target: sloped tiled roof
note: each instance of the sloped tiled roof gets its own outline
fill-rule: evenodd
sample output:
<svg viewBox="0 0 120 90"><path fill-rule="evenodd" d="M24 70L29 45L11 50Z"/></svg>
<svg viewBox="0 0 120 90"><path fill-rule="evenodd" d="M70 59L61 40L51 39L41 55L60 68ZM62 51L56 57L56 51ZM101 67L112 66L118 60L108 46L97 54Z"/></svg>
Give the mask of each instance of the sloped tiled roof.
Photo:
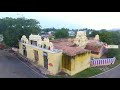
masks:
<svg viewBox="0 0 120 90"><path fill-rule="evenodd" d="M99 41L95 40L89 40L85 48L85 49L90 50L91 50L91 52L95 53L99 53L102 47L103 47L103 43Z"/></svg>
<svg viewBox="0 0 120 90"><path fill-rule="evenodd" d="M86 53L84 52L89 51L87 50L77 46L73 43L73 39L60 39L62 40L57 40L51 41L53 44L55 49L63 50L63 54L64 53L70 56L74 56L81 53Z"/></svg>

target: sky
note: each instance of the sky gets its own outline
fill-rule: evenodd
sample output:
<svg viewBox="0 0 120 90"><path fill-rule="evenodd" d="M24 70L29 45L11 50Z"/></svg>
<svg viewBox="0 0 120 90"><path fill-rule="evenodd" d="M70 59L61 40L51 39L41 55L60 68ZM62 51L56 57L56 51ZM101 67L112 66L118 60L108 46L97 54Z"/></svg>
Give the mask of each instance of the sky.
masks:
<svg viewBox="0 0 120 90"><path fill-rule="evenodd" d="M79 29L86 28L99 30L102 29L109 29L107 30L111 29L116 28L114 29L120 28L120 12L0 12L0 18L9 17L17 18L18 17L22 17L22 16L29 19L30 18L35 19L39 21L41 26L43 27L41 28L53 28L51 27L57 28L61 28L63 27L71 29Z"/></svg>

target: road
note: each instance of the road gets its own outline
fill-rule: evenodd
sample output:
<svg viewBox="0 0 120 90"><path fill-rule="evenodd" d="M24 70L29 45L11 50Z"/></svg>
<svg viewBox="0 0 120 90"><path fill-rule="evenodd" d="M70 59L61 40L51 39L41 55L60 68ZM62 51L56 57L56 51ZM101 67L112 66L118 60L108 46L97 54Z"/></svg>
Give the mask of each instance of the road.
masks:
<svg viewBox="0 0 120 90"><path fill-rule="evenodd" d="M118 65L118 66L112 69L101 74L91 78L120 78L120 65Z"/></svg>
<svg viewBox="0 0 120 90"><path fill-rule="evenodd" d="M38 74L35 72L30 68L19 60L14 57L16 56L13 56L6 52L2 50L0 50L0 78L43 78L43 76L39 74Z"/></svg>

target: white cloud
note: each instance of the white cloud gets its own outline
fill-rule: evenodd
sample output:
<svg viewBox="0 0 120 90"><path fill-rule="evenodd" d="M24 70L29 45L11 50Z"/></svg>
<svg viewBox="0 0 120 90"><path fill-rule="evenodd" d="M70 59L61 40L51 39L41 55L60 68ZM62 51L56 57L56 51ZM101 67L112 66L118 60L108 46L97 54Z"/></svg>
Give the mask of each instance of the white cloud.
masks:
<svg viewBox="0 0 120 90"><path fill-rule="evenodd" d="M15 17L19 17L23 15L24 16L27 18L33 18L39 20L43 28L44 27L54 27L58 28L62 27L73 28L82 28L80 27L84 28L89 27L87 28L99 29L106 28L104 29L120 28L120 12L0 12L0 17L4 17L8 16Z"/></svg>

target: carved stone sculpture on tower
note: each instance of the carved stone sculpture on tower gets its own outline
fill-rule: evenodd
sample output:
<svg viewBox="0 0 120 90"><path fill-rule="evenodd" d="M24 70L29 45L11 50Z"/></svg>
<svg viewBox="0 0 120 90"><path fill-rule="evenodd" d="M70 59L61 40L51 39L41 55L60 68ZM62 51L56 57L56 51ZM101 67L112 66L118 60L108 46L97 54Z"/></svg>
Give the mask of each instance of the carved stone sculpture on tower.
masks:
<svg viewBox="0 0 120 90"><path fill-rule="evenodd" d="M77 46L81 46L79 47L85 48L86 45L88 40L86 36L86 32L84 31L78 31L75 39L74 42Z"/></svg>

